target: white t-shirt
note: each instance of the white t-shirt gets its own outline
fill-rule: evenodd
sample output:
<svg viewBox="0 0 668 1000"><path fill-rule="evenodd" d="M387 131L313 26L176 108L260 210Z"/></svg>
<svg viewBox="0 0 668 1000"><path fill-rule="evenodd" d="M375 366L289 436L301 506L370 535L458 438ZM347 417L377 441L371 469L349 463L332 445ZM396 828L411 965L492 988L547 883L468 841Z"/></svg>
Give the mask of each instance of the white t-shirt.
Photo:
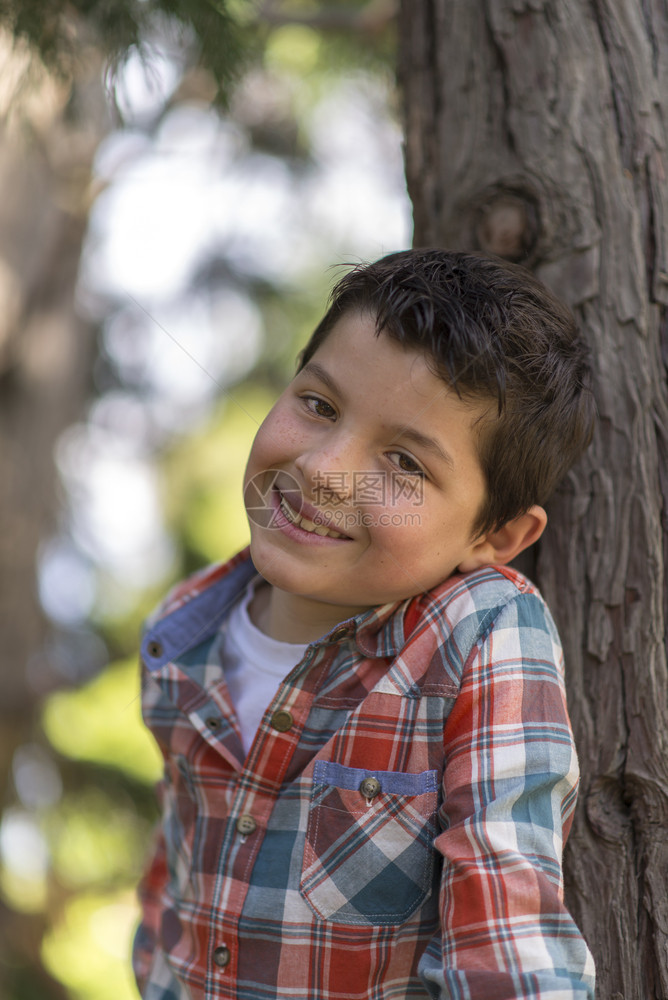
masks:
<svg viewBox="0 0 668 1000"><path fill-rule="evenodd" d="M222 664L229 692L239 720L244 751L248 753L264 713L276 693L279 684L302 658L308 644L293 644L272 639L257 628L249 618L248 607L254 595L254 585L252 581L243 598L235 605L230 614L222 652Z"/></svg>

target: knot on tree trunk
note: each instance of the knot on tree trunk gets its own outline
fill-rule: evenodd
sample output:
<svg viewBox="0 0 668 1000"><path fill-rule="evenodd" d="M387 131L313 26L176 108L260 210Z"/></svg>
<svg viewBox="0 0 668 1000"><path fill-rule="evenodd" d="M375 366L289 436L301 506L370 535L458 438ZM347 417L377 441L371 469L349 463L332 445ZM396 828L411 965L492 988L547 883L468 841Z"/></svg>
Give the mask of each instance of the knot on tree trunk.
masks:
<svg viewBox="0 0 668 1000"><path fill-rule="evenodd" d="M531 190L515 185L495 185L483 192L475 201L473 209L474 240L480 250L514 262L521 262L527 266L533 261L540 233L539 208L538 200Z"/></svg>
<svg viewBox="0 0 668 1000"><path fill-rule="evenodd" d="M595 833L604 840L612 844L617 844L626 840L628 828L631 822L628 807L624 800L618 779L610 776L600 776L593 780L585 800L586 815L590 825Z"/></svg>

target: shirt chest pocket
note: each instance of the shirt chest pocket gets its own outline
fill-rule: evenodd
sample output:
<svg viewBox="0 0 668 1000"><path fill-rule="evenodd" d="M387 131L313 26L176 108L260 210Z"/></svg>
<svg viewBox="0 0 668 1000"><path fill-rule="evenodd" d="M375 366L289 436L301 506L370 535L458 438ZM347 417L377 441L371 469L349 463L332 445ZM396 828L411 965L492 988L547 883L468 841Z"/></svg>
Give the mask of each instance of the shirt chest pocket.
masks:
<svg viewBox="0 0 668 1000"><path fill-rule="evenodd" d="M437 771L428 771L412 774L357 769L319 760L315 766L305 845L300 891L318 917L342 924L391 925L403 922L423 904L432 891L435 855L433 842L436 835Z"/></svg>

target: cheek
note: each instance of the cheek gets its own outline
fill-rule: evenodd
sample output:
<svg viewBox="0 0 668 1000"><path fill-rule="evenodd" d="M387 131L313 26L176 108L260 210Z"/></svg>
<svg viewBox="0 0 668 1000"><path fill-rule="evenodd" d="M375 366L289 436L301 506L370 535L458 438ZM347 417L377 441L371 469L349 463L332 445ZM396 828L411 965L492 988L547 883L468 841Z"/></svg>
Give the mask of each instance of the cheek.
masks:
<svg viewBox="0 0 668 1000"><path fill-rule="evenodd" d="M250 451L245 474L245 484L256 474L273 469L289 467L301 453L305 444L303 430L291 409L283 405L279 402L266 417L257 432Z"/></svg>
<svg viewBox="0 0 668 1000"><path fill-rule="evenodd" d="M390 572L397 572L402 569L412 572L415 565L421 563L425 557L421 544L420 528L410 524L398 523L397 518L402 516L385 510L382 515L386 523L379 522L369 529L375 549L383 566Z"/></svg>
<svg viewBox="0 0 668 1000"><path fill-rule="evenodd" d="M394 547L415 551L424 549L426 540L428 537L427 548L431 544L433 533L429 515L423 506L408 504L397 504L381 510L377 529L378 536L389 548Z"/></svg>
<svg viewBox="0 0 668 1000"><path fill-rule="evenodd" d="M402 573L413 579L422 586L432 586L451 573L451 555L448 544L449 528L436 522L418 507L399 512L388 512L390 517L401 518L384 526L377 525L372 531L377 550L383 553L382 562L385 568L396 575Z"/></svg>
<svg viewBox="0 0 668 1000"><path fill-rule="evenodd" d="M279 454L279 445L282 438L273 409L260 426L255 436L249 455L246 471L246 479L251 475L274 464Z"/></svg>
<svg viewBox="0 0 668 1000"><path fill-rule="evenodd" d="M260 450L259 439L260 431L258 431L253 441L247 460L244 476L244 489L248 482L257 471L260 465Z"/></svg>

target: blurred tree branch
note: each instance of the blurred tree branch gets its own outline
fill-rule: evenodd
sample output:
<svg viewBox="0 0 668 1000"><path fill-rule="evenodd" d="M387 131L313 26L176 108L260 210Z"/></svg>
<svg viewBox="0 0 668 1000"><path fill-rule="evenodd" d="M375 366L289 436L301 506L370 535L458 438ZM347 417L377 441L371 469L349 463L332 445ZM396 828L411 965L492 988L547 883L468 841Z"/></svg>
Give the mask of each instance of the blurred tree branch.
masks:
<svg viewBox="0 0 668 1000"><path fill-rule="evenodd" d="M83 52L93 46L114 70L133 49L148 58L147 45L169 29L180 31L182 44L196 47L199 65L211 74L216 84L218 101L225 102L231 85L254 50L255 32L260 24L271 27L301 25L323 31L332 31L376 37L397 17L397 0L374 0L354 5L324 3L315 8L308 6L304 10L272 0L256 3L246 0L125 0L108 3L91 0L0 0L0 25L17 41L25 42L51 72L60 77L72 77Z"/></svg>
<svg viewBox="0 0 668 1000"><path fill-rule="evenodd" d="M314 28L320 31L343 31L349 33L355 32L361 34L378 35L397 17L398 7L396 0L370 0L366 3L355 7L327 4L320 5L317 9L311 9L300 12L295 10L293 6L287 8L278 0L266 0L257 7L257 19L272 26L301 25Z"/></svg>
<svg viewBox="0 0 668 1000"><path fill-rule="evenodd" d="M147 57L147 44L170 28L182 32L182 45L197 48L200 65L210 73L216 82L219 100L225 101L231 82L237 77L249 46L248 24L252 19L253 6L249 0L236 0L233 15L228 0L116 0L110 3L97 0L0 0L0 24L16 41L26 43L52 73L62 78L72 78L83 55L93 46L114 71L132 49Z"/></svg>

